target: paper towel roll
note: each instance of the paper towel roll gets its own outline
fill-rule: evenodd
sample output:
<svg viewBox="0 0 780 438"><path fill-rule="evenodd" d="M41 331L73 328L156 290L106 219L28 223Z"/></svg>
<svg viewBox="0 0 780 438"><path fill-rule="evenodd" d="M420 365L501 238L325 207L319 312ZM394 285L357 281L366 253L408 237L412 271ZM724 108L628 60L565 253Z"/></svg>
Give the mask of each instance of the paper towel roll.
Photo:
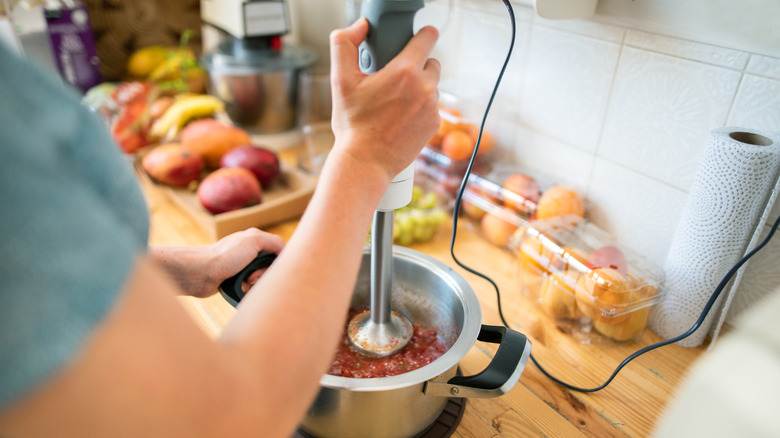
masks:
<svg viewBox="0 0 780 438"><path fill-rule="evenodd" d="M715 288L732 266L757 244L758 236L777 196L780 176L780 136L762 131L742 128L726 127L713 130L708 139L704 153L668 253L664 268L666 276L665 299L654 308L649 321L652 330L666 339L682 334L695 323ZM741 271L724 291L700 328L692 335L678 344L692 348L701 344L709 334L719 329L727 309L722 306L737 289Z"/></svg>

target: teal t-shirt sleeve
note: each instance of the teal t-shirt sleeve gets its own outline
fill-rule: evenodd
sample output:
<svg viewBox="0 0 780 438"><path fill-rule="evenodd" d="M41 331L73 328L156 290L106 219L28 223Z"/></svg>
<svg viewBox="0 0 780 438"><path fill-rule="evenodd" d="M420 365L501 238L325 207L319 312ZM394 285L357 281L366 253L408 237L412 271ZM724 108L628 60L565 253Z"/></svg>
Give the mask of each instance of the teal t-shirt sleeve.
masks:
<svg viewBox="0 0 780 438"><path fill-rule="evenodd" d="M0 205L0 280L3 284L0 299L0 409L39 386L74 359L95 328L111 311L138 254L145 252L148 235L148 213L129 160L121 154L101 121L80 104L79 95L60 80L19 59L0 44Z"/></svg>

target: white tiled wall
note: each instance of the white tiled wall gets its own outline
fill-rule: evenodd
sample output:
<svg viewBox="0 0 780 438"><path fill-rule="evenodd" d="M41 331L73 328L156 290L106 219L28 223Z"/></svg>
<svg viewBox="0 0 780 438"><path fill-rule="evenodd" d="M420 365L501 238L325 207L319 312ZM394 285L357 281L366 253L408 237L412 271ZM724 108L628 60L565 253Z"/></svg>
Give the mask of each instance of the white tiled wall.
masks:
<svg viewBox="0 0 780 438"><path fill-rule="evenodd" d="M723 126L738 126L780 133L780 59L589 20L550 21L540 18L525 4L514 4L517 26L514 51L488 122L504 155L519 165L581 190L588 202L590 219L662 267L710 130ZM442 33L435 55L443 63L442 89L458 96L467 116L480 119L511 40L511 25L505 8L498 1L474 0L430 1L417 21L436 25ZM751 264L743 282L748 292L741 292L733 307L734 314L769 291L780 287L780 271L777 267L780 242L774 242L761 260Z"/></svg>

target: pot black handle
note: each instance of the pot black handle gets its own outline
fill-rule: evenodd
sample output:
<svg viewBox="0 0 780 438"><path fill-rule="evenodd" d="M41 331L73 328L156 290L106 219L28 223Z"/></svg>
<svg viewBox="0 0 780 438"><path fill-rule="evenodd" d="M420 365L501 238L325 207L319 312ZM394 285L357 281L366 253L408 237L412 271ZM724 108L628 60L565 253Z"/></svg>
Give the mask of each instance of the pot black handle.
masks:
<svg viewBox="0 0 780 438"><path fill-rule="evenodd" d="M234 306L238 304L245 295L242 289L242 283L246 280L249 275L258 270L266 268L270 266L277 256L274 252L261 251L253 261L251 262L238 273L222 282L219 287L219 291L226 300Z"/></svg>
<svg viewBox="0 0 780 438"><path fill-rule="evenodd" d="M470 376L456 376L445 382L427 381L423 391L427 395L454 397L487 398L500 396L508 392L517 382L530 356L531 344L525 335L502 326L496 326L482 325L480 332L477 339L480 341L499 344L499 348L489 365L480 373Z"/></svg>

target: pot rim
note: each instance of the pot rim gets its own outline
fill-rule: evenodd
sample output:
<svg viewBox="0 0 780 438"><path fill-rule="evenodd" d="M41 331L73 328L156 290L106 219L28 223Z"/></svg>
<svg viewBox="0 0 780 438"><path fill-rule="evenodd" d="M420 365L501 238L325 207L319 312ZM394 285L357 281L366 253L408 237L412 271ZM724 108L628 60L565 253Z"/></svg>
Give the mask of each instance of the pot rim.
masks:
<svg viewBox="0 0 780 438"><path fill-rule="evenodd" d="M320 381L321 386L333 389L345 389L353 391L376 391L397 389L425 382L443 374L457 365L476 342L480 329L482 320L480 304L471 286L453 269L439 260L415 250L401 246L393 246L393 259L399 258L414 262L433 272L451 285L451 292L456 294L464 310L464 318L462 328L455 342L443 355L433 362L418 369L394 376L373 378L351 378L324 374Z"/></svg>

